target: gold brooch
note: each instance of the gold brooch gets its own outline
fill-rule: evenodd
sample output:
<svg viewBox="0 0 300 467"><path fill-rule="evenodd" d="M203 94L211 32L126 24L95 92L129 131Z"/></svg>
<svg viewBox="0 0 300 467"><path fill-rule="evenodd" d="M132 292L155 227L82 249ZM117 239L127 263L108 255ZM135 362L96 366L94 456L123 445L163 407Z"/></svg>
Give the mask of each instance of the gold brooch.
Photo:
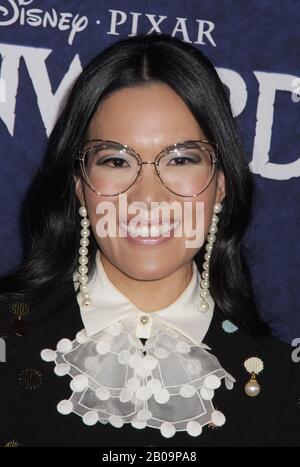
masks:
<svg viewBox="0 0 300 467"><path fill-rule="evenodd" d="M2 447L18 447L21 445L14 439L9 441Z"/></svg>
<svg viewBox="0 0 300 467"><path fill-rule="evenodd" d="M13 323L13 327L14 331L17 336L22 336L25 334L26 330L25 321L28 316L30 312L30 308L28 304L26 303L21 302L17 302L12 304L10 312L14 315L15 319Z"/></svg>
<svg viewBox="0 0 300 467"><path fill-rule="evenodd" d="M20 302L16 302L18 303L13 303L11 307L11 313L16 317L19 319L23 319L27 317L29 315L30 309L29 305L26 303Z"/></svg>
<svg viewBox="0 0 300 467"><path fill-rule="evenodd" d="M260 358L256 357L251 357L247 359L246 359L244 363L244 366L247 371L247 372L251 374L250 380L246 383L245 387L245 391L248 396L251 397L255 397L260 393L261 389L260 385L257 380L256 377L264 368L264 366L263 362Z"/></svg>
<svg viewBox="0 0 300 467"><path fill-rule="evenodd" d="M22 370L19 374L19 382L21 386L25 389L27 389L32 390L38 388L42 383L42 373L38 370L30 368L29 368Z"/></svg>

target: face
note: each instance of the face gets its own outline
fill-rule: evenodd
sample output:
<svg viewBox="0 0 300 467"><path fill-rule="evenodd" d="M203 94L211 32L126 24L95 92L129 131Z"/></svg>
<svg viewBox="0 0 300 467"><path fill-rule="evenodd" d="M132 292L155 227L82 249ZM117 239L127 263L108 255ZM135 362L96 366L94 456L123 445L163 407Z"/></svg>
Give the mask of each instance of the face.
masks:
<svg viewBox="0 0 300 467"><path fill-rule="evenodd" d="M143 161L153 161L158 153L168 145L187 140L208 140L183 100L166 84L155 84L143 87L125 88L112 94L102 101L89 127L87 139L102 139L115 141L133 148L140 156ZM182 230L183 236L172 235L165 242L154 245L142 245L133 243L125 237L99 237L95 227L101 216L95 212L97 205L104 201L114 203L117 215L116 224L118 228L119 210L119 196L98 196L79 176L76 180L76 192L81 204L86 206L92 230L103 256L120 271L137 280L154 280L166 277L191 264L193 258L202 245L188 249L185 242L192 239L185 236L184 224L180 226ZM183 212L183 204L188 201L192 207L193 228L196 226L196 202L204 202L204 221L200 227L204 232L204 243L210 226L214 203L221 202L225 195L224 176L220 169L216 171L210 183L202 193L195 197L182 197L171 192L162 184L157 176L153 165L143 165L138 179L126 192L128 205L133 202L142 202L151 213L151 202L181 203ZM128 219L135 216L128 214Z"/></svg>

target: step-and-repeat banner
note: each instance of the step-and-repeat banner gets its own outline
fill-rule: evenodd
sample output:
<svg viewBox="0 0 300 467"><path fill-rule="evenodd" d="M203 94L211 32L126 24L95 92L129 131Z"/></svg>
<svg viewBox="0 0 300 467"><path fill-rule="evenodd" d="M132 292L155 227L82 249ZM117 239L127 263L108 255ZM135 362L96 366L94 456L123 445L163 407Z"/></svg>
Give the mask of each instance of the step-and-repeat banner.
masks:
<svg viewBox="0 0 300 467"><path fill-rule="evenodd" d="M300 55L299 26L300 2L295 0L144 0L67 0L0 0L0 54L1 64L0 87L0 195L1 205L0 214L1 250L0 275L22 260L22 237L20 227L20 210L25 193L42 158L63 97L86 63L106 47L119 39L140 33L162 32L171 34L193 44L204 52L214 64L222 80L229 90L232 109L240 127L259 196L252 224L244 240L261 314L268 320L277 336L290 343L300 335L300 198Z"/></svg>

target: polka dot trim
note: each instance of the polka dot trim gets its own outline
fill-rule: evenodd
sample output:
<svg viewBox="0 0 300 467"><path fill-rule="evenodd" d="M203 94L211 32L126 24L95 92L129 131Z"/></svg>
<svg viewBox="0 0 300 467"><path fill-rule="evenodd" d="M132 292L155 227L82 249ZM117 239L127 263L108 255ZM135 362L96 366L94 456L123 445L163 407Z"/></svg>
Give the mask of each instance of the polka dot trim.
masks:
<svg viewBox="0 0 300 467"><path fill-rule="evenodd" d="M59 402L57 406L57 410L60 414L65 415L66 415L70 414L73 410L73 405L72 401L68 400L63 400Z"/></svg>
<svg viewBox="0 0 300 467"><path fill-rule="evenodd" d="M72 342L68 339L64 338L60 340L57 345L57 351L62 353L66 353L71 351L73 346Z"/></svg>

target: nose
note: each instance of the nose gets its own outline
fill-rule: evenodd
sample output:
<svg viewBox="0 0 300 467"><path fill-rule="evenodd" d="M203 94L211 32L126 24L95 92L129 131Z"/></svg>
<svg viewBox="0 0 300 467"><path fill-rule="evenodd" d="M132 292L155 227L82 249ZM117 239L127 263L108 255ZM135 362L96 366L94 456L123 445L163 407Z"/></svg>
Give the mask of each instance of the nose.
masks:
<svg viewBox="0 0 300 467"><path fill-rule="evenodd" d="M151 208L151 202L155 201L160 202L168 198L167 190L162 183L156 171L155 167L155 163L150 161L143 161L141 167L139 175L136 181L133 185L128 192L128 197L130 197L131 201L135 201L142 202L146 204Z"/></svg>

